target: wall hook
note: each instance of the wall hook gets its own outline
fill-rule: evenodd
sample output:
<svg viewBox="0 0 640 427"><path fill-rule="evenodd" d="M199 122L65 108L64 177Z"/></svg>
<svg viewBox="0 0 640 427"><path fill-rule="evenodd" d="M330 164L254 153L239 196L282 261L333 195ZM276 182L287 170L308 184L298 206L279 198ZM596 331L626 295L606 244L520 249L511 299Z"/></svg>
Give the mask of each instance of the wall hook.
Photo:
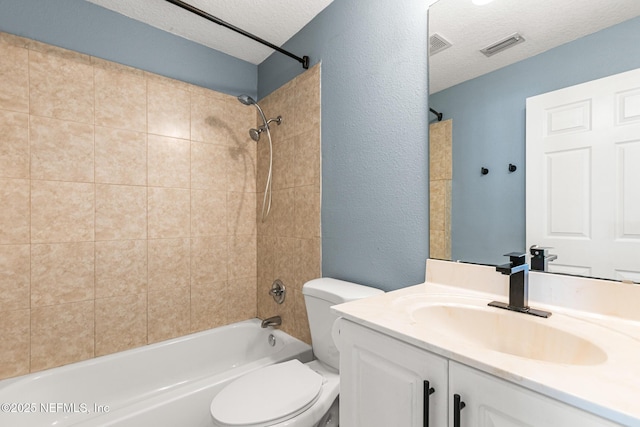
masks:
<svg viewBox="0 0 640 427"><path fill-rule="evenodd" d="M517 170L517 166L513 164L510 163L508 168L509 172L515 172Z"/></svg>
<svg viewBox="0 0 640 427"><path fill-rule="evenodd" d="M482 167L481 170L481 174L483 175L487 175L489 173L489 169L488 169L484 167Z"/></svg>

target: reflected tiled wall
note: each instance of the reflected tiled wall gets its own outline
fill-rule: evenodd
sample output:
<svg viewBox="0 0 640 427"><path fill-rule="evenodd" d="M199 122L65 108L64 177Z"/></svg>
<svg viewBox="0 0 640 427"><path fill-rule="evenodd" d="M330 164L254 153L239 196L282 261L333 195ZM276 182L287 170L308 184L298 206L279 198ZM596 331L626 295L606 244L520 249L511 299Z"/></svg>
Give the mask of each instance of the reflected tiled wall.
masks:
<svg viewBox="0 0 640 427"><path fill-rule="evenodd" d="M273 148L273 197L271 214L265 222L261 221L262 202L268 169L268 141L264 133L258 146L257 191L258 269L258 315L262 318L280 314L283 319L282 330L310 344L309 330L304 300L301 290L304 282L321 276L320 188L320 63L272 93L260 102L268 119L282 115L283 121L279 127L272 122ZM285 303L278 306L268 294L274 279L281 279L288 289Z"/></svg>
<svg viewBox="0 0 640 427"><path fill-rule="evenodd" d="M256 146L246 132L256 124L256 112L229 96L113 63L6 34L0 33L0 329L0 378L14 376L135 347L256 316L257 240L256 213ZM296 181L300 188L284 182L279 172L274 188L275 219L285 204L293 209L294 199L307 209L318 209L312 200L318 186ZM298 228L294 221L282 237L295 238L287 232ZM316 229L309 240L319 242ZM294 245L309 244L298 237ZM280 156L276 168L284 168Z"/></svg>
<svg viewBox="0 0 640 427"><path fill-rule="evenodd" d="M452 119L435 123L430 125L429 150L429 170L430 176L429 180L430 186L429 196L430 210L430 229L429 252L430 258L451 260L451 202L452 180Z"/></svg>

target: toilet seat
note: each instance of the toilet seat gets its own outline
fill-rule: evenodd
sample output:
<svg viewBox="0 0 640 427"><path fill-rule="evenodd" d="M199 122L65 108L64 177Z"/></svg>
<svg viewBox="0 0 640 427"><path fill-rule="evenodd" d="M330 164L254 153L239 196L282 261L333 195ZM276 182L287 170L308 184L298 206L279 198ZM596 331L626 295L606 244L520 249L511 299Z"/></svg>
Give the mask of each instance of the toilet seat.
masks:
<svg viewBox="0 0 640 427"><path fill-rule="evenodd" d="M210 407L212 417L219 426L230 427L262 427L272 425L294 417L303 412L315 403L321 393L323 382L322 376L296 359L290 361L268 366L257 370L241 377L227 385L213 400Z"/></svg>

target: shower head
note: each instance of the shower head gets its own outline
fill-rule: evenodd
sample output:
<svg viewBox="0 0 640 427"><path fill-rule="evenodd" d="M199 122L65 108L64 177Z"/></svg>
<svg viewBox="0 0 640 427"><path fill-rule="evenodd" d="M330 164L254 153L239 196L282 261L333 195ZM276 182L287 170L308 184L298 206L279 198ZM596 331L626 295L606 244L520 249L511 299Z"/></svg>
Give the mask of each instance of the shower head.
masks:
<svg viewBox="0 0 640 427"><path fill-rule="evenodd" d="M237 97L238 101L245 105L257 105L256 101L251 97L245 94L241 95Z"/></svg>
<svg viewBox="0 0 640 427"><path fill-rule="evenodd" d="M244 94L237 97L238 101L245 105L254 105L257 109L261 116L266 127L267 123L267 120L262 110L257 102L251 97L245 94Z"/></svg>
<svg viewBox="0 0 640 427"><path fill-rule="evenodd" d="M253 140L256 142L258 142L260 138L260 134L261 134L263 130L262 128L258 129L255 129L253 128L249 130L249 134L252 140Z"/></svg>
<svg viewBox="0 0 640 427"><path fill-rule="evenodd" d="M267 177L264 194L262 213L262 221L264 222L269 214L271 207L272 196L271 191L272 186L273 154L272 141L269 124L274 121L279 125L281 124L282 120L281 116L267 120L267 119L263 111L257 102L245 93L237 97L238 101L245 105L254 105L262 118L263 125L249 130L249 134L252 140L258 142L262 132L266 131L269 145L269 171Z"/></svg>
<svg viewBox="0 0 640 427"><path fill-rule="evenodd" d="M281 124L282 118L281 116L271 119L267 120L267 119L259 105L253 98L245 94L244 94L237 97L238 101L245 105L254 105L258 111L263 121L263 125L257 128L253 128L249 130L250 137L256 142L258 142L260 138L260 134L264 131L269 131L269 124L274 121L279 125Z"/></svg>

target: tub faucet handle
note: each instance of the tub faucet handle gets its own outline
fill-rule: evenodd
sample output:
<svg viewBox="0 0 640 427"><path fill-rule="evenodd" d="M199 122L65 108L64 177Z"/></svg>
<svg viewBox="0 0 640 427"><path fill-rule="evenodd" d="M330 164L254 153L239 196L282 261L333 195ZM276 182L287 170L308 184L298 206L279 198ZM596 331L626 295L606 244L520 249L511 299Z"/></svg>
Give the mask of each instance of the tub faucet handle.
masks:
<svg viewBox="0 0 640 427"><path fill-rule="evenodd" d="M280 279L276 279L273 283L269 293L273 298L277 304L281 304L285 301L286 293L286 287Z"/></svg>

